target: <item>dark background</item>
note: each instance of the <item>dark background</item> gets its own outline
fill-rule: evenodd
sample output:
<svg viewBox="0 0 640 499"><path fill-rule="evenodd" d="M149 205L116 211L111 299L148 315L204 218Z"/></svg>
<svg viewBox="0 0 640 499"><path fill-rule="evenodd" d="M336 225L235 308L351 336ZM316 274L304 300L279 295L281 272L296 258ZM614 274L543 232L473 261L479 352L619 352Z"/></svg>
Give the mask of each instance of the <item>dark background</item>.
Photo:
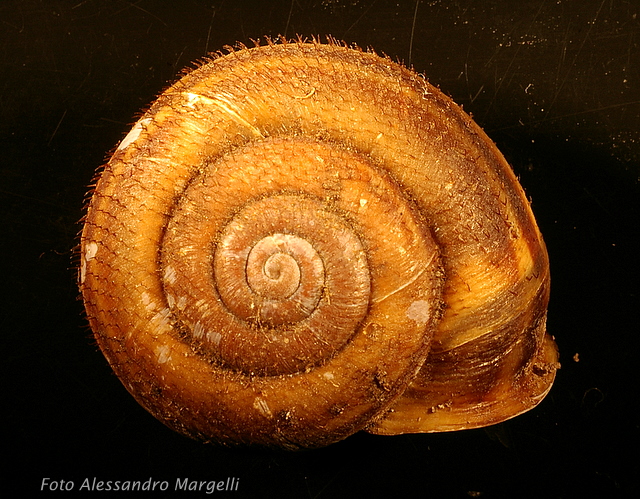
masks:
<svg viewBox="0 0 640 499"><path fill-rule="evenodd" d="M107 480L170 480L172 487L177 477L208 480L240 478L238 497L342 497L350 495L422 497L628 497L638 490L638 350L639 318L638 211L640 160L640 4L637 0L401 1L376 0L186 1L179 2L82 0L66 1L0 1L0 315L3 452L5 459L0 490L21 494L40 490L42 477L80 481L86 477ZM359 434L329 448L292 454L251 448L228 449L199 444L171 432L144 411L123 388L92 341L75 284L74 253L87 186L108 153L125 135L137 115L186 65L226 45L277 35L330 35L411 64L473 115L509 159L529 196L549 249L552 267L552 291L548 327L560 347L562 367L550 395L536 410L492 428L445 434L384 437Z"/></svg>

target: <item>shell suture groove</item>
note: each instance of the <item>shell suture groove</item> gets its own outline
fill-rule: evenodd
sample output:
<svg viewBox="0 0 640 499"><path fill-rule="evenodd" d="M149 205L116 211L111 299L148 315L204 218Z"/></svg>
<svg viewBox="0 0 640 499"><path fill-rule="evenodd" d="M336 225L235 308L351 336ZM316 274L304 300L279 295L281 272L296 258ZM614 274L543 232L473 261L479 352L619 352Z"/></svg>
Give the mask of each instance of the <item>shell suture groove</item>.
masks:
<svg viewBox="0 0 640 499"><path fill-rule="evenodd" d="M382 57L333 44L281 43L236 51L200 66L164 92L120 144L100 178L89 207L82 236L80 282L88 317L102 351L131 394L165 424L189 436L224 443L257 443L293 449L331 444L361 429L383 434L440 431L477 427L504 420L535 406L549 390L557 367L557 350L545 330L549 283L547 252L527 201L511 169L489 139L450 99L412 72Z"/></svg>

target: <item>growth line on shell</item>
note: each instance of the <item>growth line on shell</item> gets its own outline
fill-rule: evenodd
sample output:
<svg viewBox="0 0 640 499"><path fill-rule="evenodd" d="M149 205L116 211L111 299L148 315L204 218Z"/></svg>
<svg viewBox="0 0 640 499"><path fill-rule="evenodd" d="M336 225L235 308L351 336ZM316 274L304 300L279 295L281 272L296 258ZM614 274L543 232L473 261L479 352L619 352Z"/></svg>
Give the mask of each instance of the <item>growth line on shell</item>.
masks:
<svg viewBox="0 0 640 499"><path fill-rule="evenodd" d="M238 123L250 129L254 134L260 138L264 138L264 135L255 127L242 117L237 112L229 107L233 105L228 100L220 96L214 99L190 92L186 92L182 95L185 95L187 99L187 106L192 107L197 103L201 102L208 105L212 105L217 107L229 115Z"/></svg>

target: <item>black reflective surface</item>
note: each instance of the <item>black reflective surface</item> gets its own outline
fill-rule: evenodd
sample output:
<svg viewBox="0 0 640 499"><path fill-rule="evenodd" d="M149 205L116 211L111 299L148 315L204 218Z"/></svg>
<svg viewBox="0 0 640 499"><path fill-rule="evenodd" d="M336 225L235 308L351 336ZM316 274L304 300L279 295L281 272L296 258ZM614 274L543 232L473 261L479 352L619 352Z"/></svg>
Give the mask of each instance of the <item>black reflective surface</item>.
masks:
<svg viewBox="0 0 640 499"><path fill-rule="evenodd" d="M640 158L640 4L637 0L407 1L368 0L194 1L177 2L82 0L67 1L7 0L0 3L0 244L2 266L0 324L2 342L3 446L6 461L1 488L14 494L40 490L43 478L74 480L76 492L85 478L103 480L168 480L172 491L177 478L204 480L240 479L237 497L489 497L630 497L638 488L638 341L639 325L638 206ZM508 158L526 190L549 249L552 266L552 293L548 326L560 346L562 367L551 394L537 409L496 427L448 434L382 437L360 434L325 449L294 454L256 449L226 449L198 444L171 432L141 409L118 382L92 340L78 300L73 257L85 194L97 167L128 130L135 117L186 65L225 45L278 35L330 35L411 64L471 113Z"/></svg>

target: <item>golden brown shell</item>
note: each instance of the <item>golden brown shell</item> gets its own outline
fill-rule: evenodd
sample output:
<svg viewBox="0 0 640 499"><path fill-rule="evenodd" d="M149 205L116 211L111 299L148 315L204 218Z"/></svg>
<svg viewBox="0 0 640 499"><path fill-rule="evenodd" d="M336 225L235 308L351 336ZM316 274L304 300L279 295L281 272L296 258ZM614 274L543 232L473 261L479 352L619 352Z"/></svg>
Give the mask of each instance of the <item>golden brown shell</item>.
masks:
<svg viewBox="0 0 640 499"><path fill-rule="evenodd" d="M494 424L534 407L550 389L557 365L557 350L545 330L549 285L548 255L525 196L508 164L490 140L459 107L421 77L390 60L334 44L282 43L235 51L205 63L166 90L120 143L98 182L86 216L81 245L80 285L90 323L101 349L126 388L148 410L167 425L191 437L224 443L256 443L292 448L324 446L362 429L381 434L456 430Z"/></svg>

